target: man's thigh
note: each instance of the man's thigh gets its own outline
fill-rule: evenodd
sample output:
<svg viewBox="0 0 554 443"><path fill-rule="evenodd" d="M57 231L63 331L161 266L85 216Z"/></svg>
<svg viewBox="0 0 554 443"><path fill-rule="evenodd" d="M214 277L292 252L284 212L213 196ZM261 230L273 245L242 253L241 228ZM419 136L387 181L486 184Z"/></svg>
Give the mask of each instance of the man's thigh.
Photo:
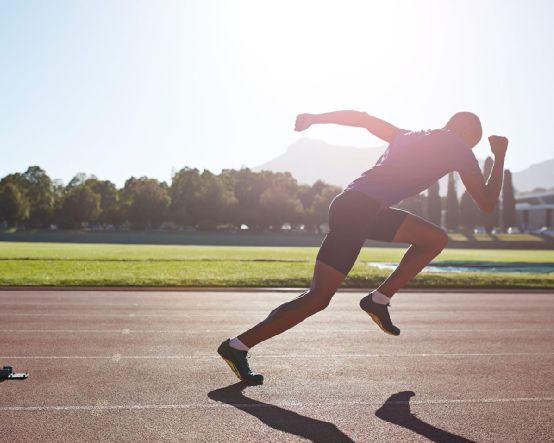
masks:
<svg viewBox="0 0 554 443"><path fill-rule="evenodd" d="M354 228L350 229L335 229L330 231L324 239L317 255L316 262L323 263L343 275L343 279L347 276L355 262L365 241L364 233ZM318 276L314 273L314 278Z"/></svg>
<svg viewBox="0 0 554 443"><path fill-rule="evenodd" d="M408 214L395 232L392 242L399 243L403 243L419 245L426 245L431 243L435 243L439 241L447 241L447 234L442 228L420 217L410 213Z"/></svg>
<svg viewBox="0 0 554 443"><path fill-rule="evenodd" d="M385 242L393 242L398 232L405 223L406 220L412 216L416 217L412 214L403 210L392 208L385 208L369 218L365 224L365 236L367 239Z"/></svg>

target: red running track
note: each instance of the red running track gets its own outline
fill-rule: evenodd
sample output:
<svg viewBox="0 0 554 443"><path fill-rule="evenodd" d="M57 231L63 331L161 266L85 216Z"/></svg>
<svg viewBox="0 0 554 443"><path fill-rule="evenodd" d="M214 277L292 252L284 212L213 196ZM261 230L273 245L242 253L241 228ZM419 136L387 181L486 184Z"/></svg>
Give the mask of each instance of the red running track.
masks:
<svg viewBox="0 0 554 443"><path fill-rule="evenodd" d="M243 387L215 352L218 343L264 317L275 305L294 296L286 293L151 292L5 291L0 292L0 363L30 373L27 380L0 383L0 435L10 441L298 441L304 439L318 441L553 441L554 395L554 295L545 293L404 293L395 297L391 315L403 332L398 338L383 334L356 305L361 293L338 293L329 308L290 331L252 350L251 365L267 377L264 386Z"/></svg>

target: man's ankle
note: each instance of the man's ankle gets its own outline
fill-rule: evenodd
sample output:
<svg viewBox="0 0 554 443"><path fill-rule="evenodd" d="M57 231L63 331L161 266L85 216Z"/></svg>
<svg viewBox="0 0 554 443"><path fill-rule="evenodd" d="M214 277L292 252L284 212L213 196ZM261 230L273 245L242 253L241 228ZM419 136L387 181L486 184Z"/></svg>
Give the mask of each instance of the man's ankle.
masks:
<svg viewBox="0 0 554 443"><path fill-rule="evenodd" d="M378 304L386 305L390 303L391 298L383 294L377 290L373 291L373 292L371 297L372 301Z"/></svg>
<svg viewBox="0 0 554 443"><path fill-rule="evenodd" d="M243 343L238 337L233 337L235 338L231 338L229 342L229 346L233 348L238 350L247 352L250 348Z"/></svg>

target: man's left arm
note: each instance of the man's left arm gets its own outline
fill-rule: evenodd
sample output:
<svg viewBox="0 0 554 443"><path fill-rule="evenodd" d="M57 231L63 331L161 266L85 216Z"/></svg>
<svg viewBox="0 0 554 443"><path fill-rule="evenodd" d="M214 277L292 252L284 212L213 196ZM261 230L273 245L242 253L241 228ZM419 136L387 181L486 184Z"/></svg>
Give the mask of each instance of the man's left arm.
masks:
<svg viewBox="0 0 554 443"><path fill-rule="evenodd" d="M461 173L461 178L467 190L479 206L482 211L489 213L493 211L500 195L503 179L504 162L508 144L508 138L500 136L490 136L489 141L494 158L494 164L486 184L482 175L470 175Z"/></svg>

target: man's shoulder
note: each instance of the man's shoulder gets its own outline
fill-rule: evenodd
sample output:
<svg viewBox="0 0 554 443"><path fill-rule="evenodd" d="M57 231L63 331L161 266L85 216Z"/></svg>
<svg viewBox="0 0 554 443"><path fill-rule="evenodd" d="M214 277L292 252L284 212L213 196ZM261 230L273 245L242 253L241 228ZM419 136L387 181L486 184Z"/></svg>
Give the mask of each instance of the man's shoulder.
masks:
<svg viewBox="0 0 554 443"><path fill-rule="evenodd" d="M414 139L418 138L427 143L446 145L454 147L458 147L465 148L465 145L462 139L448 129L444 128L439 129L426 129L418 131L413 131L409 133L409 136L413 137Z"/></svg>
<svg viewBox="0 0 554 443"><path fill-rule="evenodd" d="M400 137L417 138L429 137L432 138L439 138L443 137L447 138L451 136L450 131L443 129L422 129L418 130L412 130L404 132L398 136Z"/></svg>
<svg viewBox="0 0 554 443"><path fill-rule="evenodd" d="M422 148L432 149L436 149L443 153L449 152L453 155L461 150L465 151L468 149L462 139L447 129L441 128L443 129L425 129L414 131L409 131L399 135L391 142L391 146L400 148L403 147L414 147L418 146Z"/></svg>
<svg viewBox="0 0 554 443"><path fill-rule="evenodd" d="M449 134L445 133L445 131L441 129L421 129L423 130L407 131L399 135L394 139L392 144L399 144L403 145L406 144L410 145L417 144L443 144L449 140Z"/></svg>

